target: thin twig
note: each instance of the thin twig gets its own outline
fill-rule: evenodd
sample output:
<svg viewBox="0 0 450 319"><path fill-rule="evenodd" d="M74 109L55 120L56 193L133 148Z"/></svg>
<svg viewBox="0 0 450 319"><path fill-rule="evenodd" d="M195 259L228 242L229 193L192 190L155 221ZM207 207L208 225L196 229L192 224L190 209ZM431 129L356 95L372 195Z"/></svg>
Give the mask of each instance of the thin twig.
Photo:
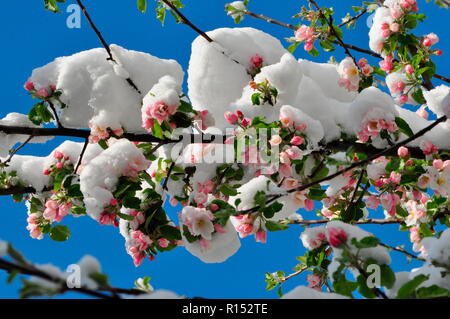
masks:
<svg viewBox="0 0 450 319"><path fill-rule="evenodd" d="M12 159L15 154L29 143L34 137L35 136L31 135L25 140L27 141L24 142L14 150L11 152L7 160L4 161L3 164L8 164Z"/></svg>
<svg viewBox="0 0 450 319"><path fill-rule="evenodd" d="M173 161L170 165L168 170L166 178L164 180L163 187L162 185L163 190L168 190L168 183L172 172L175 166L175 161Z"/></svg>
<svg viewBox="0 0 450 319"><path fill-rule="evenodd" d="M346 24L352 23L352 22L357 20L367 12L367 8L363 8L365 9L361 10L362 11L348 20L338 25L338 27L342 27L348 25Z"/></svg>
<svg viewBox="0 0 450 319"><path fill-rule="evenodd" d="M307 266L303 266L302 268L295 272L288 275L284 277L282 277L280 278L280 282L282 283L290 279L291 278L299 275L308 269L308 267Z"/></svg>
<svg viewBox="0 0 450 319"><path fill-rule="evenodd" d="M60 121L59 117L57 113L57 111L53 103L49 100L47 101L49 105L49 106L51 109L55 117L55 119L57 123L58 128L62 128L63 126Z"/></svg>
<svg viewBox="0 0 450 319"><path fill-rule="evenodd" d="M168 0L162 0L165 4L171 8L171 10L175 12L180 18L182 22L182 23L187 25L204 38L209 42L214 42L214 40L210 38L207 34L196 26L183 14L181 12L175 5L173 5L172 1Z"/></svg>
<svg viewBox="0 0 450 319"><path fill-rule="evenodd" d="M349 50L349 49L345 47L345 44L334 28L333 19L331 15L328 20L320 7L319 7L315 1L316 0L307 0L314 6L315 6L322 18L326 20L328 25L330 29L331 34L334 35L334 36L344 49L344 50L348 56L352 59L355 65L360 69L360 67L356 59Z"/></svg>
<svg viewBox="0 0 450 319"><path fill-rule="evenodd" d="M403 222L403 219L391 218L393 219L367 219L355 221L354 220L353 224L376 224L380 225L391 224L399 224ZM324 219L320 219L322 220L295 220L289 221L289 224L294 224L304 226L319 225L328 223L332 220Z"/></svg>
<svg viewBox="0 0 450 319"><path fill-rule="evenodd" d="M102 45L105 49L108 55L108 60L112 61L112 62L117 64L117 62L114 58L111 50L110 47L104 38L102 34L98 28L96 26L86 8L82 2L80 1L82 0L76 0L81 9L83 13L87 19L91 27L96 34L100 41ZM137 85L133 82L131 78L127 78L126 80L130 86L140 94L142 94Z"/></svg>
<svg viewBox="0 0 450 319"><path fill-rule="evenodd" d="M77 174L78 170L82 163L83 158L86 151L87 147L89 143L89 139L86 139L81 152L76 166L74 170L75 174Z"/></svg>
<svg viewBox="0 0 450 319"><path fill-rule="evenodd" d="M425 261L425 259L421 257L415 255L409 252L402 248L396 247L391 246L383 243L379 243L379 245L384 247L390 250L402 253L408 256L417 260L424 261Z"/></svg>

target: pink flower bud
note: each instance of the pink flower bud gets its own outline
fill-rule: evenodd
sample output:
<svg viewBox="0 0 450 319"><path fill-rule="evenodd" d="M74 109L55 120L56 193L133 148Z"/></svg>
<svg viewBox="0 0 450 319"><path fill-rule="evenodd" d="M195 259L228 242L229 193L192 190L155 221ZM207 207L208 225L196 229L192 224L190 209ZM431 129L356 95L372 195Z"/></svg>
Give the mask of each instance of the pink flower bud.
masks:
<svg viewBox="0 0 450 319"><path fill-rule="evenodd" d="M42 98L44 98L48 97L49 93L46 88L40 88L42 89L38 89L36 92L36 95Z"/></svg>
<svg viewBox="0 0 450 319"><path fill-rule="evenodd" d="M244 118L243 120L242 118L241 125L245 127L246 127L250 125L251 121L252 120L248 118Z"/></svg>
<svg viewBox="0 0 450 319"><path fill-rule="evenodd" d="M399 157L404 158L408 156L409 152L408 148L403 146L402 146L398 148L397 153Z"/></svg>
<svg viewBox="0 0 450 319"><path fill-rule="evenodd" d="M59 151L55 151L53 155L54 158L57 159L62 159L64 158L64 154L63 153Z"/></svg>
<svg viewBox="0 0 450 319"><path fill-rule="evenodd" d="M391 24L390 27L390 31L394 32L395 33L399 31L400 27L401 26L397 23L395 22Z"/></svg>
<svg viewBox="0 0 450 319"><path fill-rule="evenodd" d="M215 205L214 203L210 205L210 209L212 212L216 212L220 207L216 204Z"/></svg>
<svg viewBox="0 0 450 319"><path fill-rule="evenodd" d="M255 235L256 242L266 243L267 241L267 235L266 231L265 231L261 229L257 231Z"/></svg>
<svg viewBox="0 0 450 319"><path fill-rule="evenodd" d="M443 51L439 49L437 49L433 51L434 54L438 56L439 56L443 55Z"/></svg>
<svg viewBox="0 0 450 319"><path fill-rule="evenodd" d="M333 228L329 228L328 231L329 238L328 239L329 242L332 247L337 248L340 246L347 240L348 236L346 232L342 229Z"/></svg>
<svg viewBox="0 0 450 319"><path fill-rule="evenodd" d="M409 74L413 74L414 73L414 69L412 65L410 64L409 64L405 67L405 71Z"/></svg>
<svg viewBox="0 0 450 319"><path fill-rule="evenodd" d="M235 114L229 111L227 111L224 115L226 121L231 124L234 125L236 124L238 120L238 116Z"/></svg>
<svg viewBox="0 0 450 319"><path fill-rule="evenodd" d="M34 84L29 79L24 85L24 89L28 91L33 91L35 88Z"/></svg>
<svg viewBox="0 0 450 319"><path fill-rule="evenodd" d="M404 94L399 98L400 105L401 103L402 105L407 103L409 98L408 99L408 95Z"/></svg>
<svg viewBox="0 0 450 319"><path fill-rule="evenodd" d="M63 163L61 162L57 162L55 165L57 169L62 169L63 167Z"/></svg>
<svg viewBox="0 0 450 319"><path fill-rule="evenodd" d="M115 206L119 203L118 202L117 199L113 199L110 201L110 205Z"/></svg>
<svg viewBox="0 0 450 319"><path fill-rule="evenodd" d="M290 143L294 145L300 145L304 143L304 139L300 136L295 136L291 139Z"/></svg>

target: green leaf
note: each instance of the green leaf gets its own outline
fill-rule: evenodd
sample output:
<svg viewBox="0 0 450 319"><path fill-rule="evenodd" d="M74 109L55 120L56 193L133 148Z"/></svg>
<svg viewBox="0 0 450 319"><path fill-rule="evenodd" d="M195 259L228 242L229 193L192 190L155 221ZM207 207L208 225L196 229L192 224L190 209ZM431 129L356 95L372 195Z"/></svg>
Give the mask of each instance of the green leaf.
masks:
<svg viewBox="0 0 450 319"><path fill-rule="evenodd" d="M327 40L320 40L320 45L323 50L327 52L330 52L335 50L334 45L333 47L332 43Z"/></svg>
<svg viewBox="0 0 450 319"><path fill-rule="evenodd" d="M122 219L129 221L133 221L135 217L131 215L125 214L118 212L117 215L118 216Z"/></svg>
<svg viewBox="0 0 450 319"><path fill-rule="evenodd" d="M395 273L392 270L388 265L382 265L380 266L381 274L381 285L389 289L390 289L394 286L396 279Z"/></svg>
<svg viewBox="0 0 450 319"><path fill-rule="evenodd" d="M28 115L28 118L36 125L41 125L41 124L50 122L53 118L53 116L47 108L43 102L42 102L35 104L35 105L30 111Z"/></svg>
<svg viewBox="0 0 450 319"><path fill-rule="evenodd" d="M399 117L396 117L395 119L395 123L396 123L400 131L409 137L413 136L414 134L409 125L406 121Z"/></svg>
<svg viewBox="0 0 450 319"><path fill-rule="evenodd" d="M413 279L404 284L398 291L396 299L403 299L415 297L414 293L417 287L428 279L428 276L422 274L417 276Z"/></svg>
<svg viewBox="0 0 450 319"><path fill-rule="evenodd" d="M422 287L417 290L417 296L422 299L427 298L429 298L450 297L450 291L436 285L431 285L433 286L426 287Z"/></svg>
<svg viewBox="0 0 450 319"><path fill-rule="evenodd" d="M261 95L260 93L254 93L251 98L252 104L255 105L260 105L260 101Z"/></svg>
<svg viewBox="0 0 450 319"><path fill-rule="evenodd" d="M308 195L309 198L316 201L320 201L327 197L326 192L326 190L319 188L311 188Z"/></svg>
<svg viewBox="0 0 450 319"><path fill-rule="evenodd" d="M171 241L181 240L182 239L180 230L175 227L168 225L164 225L159 227L159 231L163 237Z"/></svg>
<svg viewBox="0 0 450 319"><path fill-rule="evenodd" d="M135 197L129 196L124 199L123 204L124 207L133 209L140 210L141 206L141 200L140 199Z"/></svg>
<svg viewBox="0 0 450 319"><path fill-rule="evenodd" d="M426 101L424 97L422 89L416 89L412 95L412 96L417 103L420 104L426 104Z"/></svg>
<svg viewBox="0 0 450 319"><path fill-rule="evenodd" d="M141 12L145 14L147 9L147 1L145 0L138 0L137 3L138 8Z"/></svg>
<svg viewBox="0 0 450 319"><path fill-rule="evenodd" d="M263 211L264 217L268 218L272 218L273 216L283 208L283 204L276 202L265 208L264 209Z"/></svg>
<svg viewBox="0 0 450 319"><path fill-rule="evenodd" d="M292 54L294 53L300 44L300 42L296 42L292 44L287 48L288 52L290 52Z"/></svg>
<svg viewBox="0 0 450 319"><path fill-rule="evenodd" d="M311 56L316 57L320 55L319 51L315 48L314 48L309 51L308 52Z"/></svg>
<svg viewBox="0 0 450 319"><path fill-rule="evenodd" d="M359 285L358 290L361 294L364 297L370 299L376 298L376 294L367 286L367 282L365 278L362 276L358 276L357 280L358 284Z"/></svg>
<svg viewBox="0 0 450 319"><path fill-rule="evenodd" d="M220 189L221 193L226 196L236 196L238 193L236 189L229 186L230 185L224 184L223 184Z"/></svg>
<svg viewBox="0 0 450 319"><path fill-rule="evenodd" d="M50 237L55 241L61 242L66 241L67 241L70 236L70 231L68 227L66 226L60 225L59 225L52 227L52 228L50 232Z"/></svg>
<svg viewBox="0 0 450 319"><path fill-rule="evenodd" d="M285 230L289 227L287 225L280 223L272 221L266 221L265 225L268 231L272 231L272 232Z"/></svg>
<svg viewBox="0 0 450 319"><path fill-rule="evenodd" d="M352 243L355 247L360 249L369 248L375 247L379 245L379 241L378 238L372 236L368 236L368 237L363 238L359 241L355 238L352 239Z"/></svg>

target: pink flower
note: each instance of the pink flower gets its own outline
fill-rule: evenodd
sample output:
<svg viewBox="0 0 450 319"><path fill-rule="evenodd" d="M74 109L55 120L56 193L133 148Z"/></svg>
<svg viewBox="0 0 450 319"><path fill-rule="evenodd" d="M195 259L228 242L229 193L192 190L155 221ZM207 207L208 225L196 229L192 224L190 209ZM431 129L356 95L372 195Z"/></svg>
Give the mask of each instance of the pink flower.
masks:
<svg viewBox="0 0 450 319"><path fill-rule="evenodd" d="M312 211L314 208L314 201L310 199L306 199L305 202L305 207L304 207L306 211Z"/></svg>
<svg viewBox="0 0 450 319"><path fill-rule="evenodd" d="M289 158L293 160L297 160L302 158L302 152L297 146L293 146L291 147L285 151Z"/></svg>
<svg viewBox="0 0 450 319"><path fill-rule="evenodd" d="M58 169L62 169L64 165L63 164L62 162L57 162L55 165L56 168Z"/></svg>
<svg viewBox="0 0 450 319"><path fill-rule="evenodd" d="M298 125L296 125L295 129L298 131L302 132L306 130L307 128L307 124L303 122L299 123Z"/></svg>
<svg viewBox="0 0 450 319"><path fill-rule="evenodd" d="M59 206L57 202L53 200L49 200L45 203L45 207L53 210L57 210Z"/></svg>
<svg viewBox="0 0 450 319"><path fill-rule="evenodd" d="M301 25L295 32L295 37L296 41L300 42L307 41L313 41L314 38L315 30L311 27L305 25Z"/></svg>
<svg viewBox="0 0 450 319"><path fill-rule="evenodd" d="M252 120L248 118L244 118L243 120L242 118L241 125L244 127L246 127L250 125L251 121Z"/></svg>
<svg viewBox="0 0 450 319"><path fill-rule="evenodd" d="M282 140L281 136L279 135L276 135L272 136L269 142L271 146L276 146L280 144L281 144Z"/></svg>
<svg viewBox="0 0 450 319"><path fill-rule="evenodd" d="M35 88L34 84L29 79L24 85L25 90L29 91L33 91Z"/></svg>
<svg viewBox="0 0 450 319"><path fill-rule="evenodd" d="M267 242L267 235L266 231L265 231L261 229L257 231L255 235L256 242L265 243Z"/></svg>
<svg viewBox="0 0 450 319"><path fill-rule="evenodd" d="M147 107L146 113L149 117L157 120L160 125L163 121L168 121L170 115L174 114L178 106L176 105L167 105L165 102L159 101L149 107Z"/></svg>
<svg viewBox="0 0 450 319"><path fill-rule="evenodd" d="M366 206L370 208L371 209L377 209L380 204L380 201L376 196L372 195L368 197L366 201Z"/></svg>
<svg viewBox="0 0 450 319"><path fill-rule="evenodd" d="M284 164L279 167L279 172L281 176L286 177L291 177L293 175L293 171L291 165L289 164Z"/></svg>
<svg viewBox="0 0 450 319"><path fill-rule="evenodd" d="M160 247L165 248L167 248L168 247L170 242L165 238L160 238L159 240L158 238L158 243Z"/></svg>
<svg viewBox="0 0 450 319"><path fill-rule="evenodd" d="M394 32L395 33L399 31L400 27L401 26L397 23L395 22L391 24L390 27L390 31Z"/></svg>
<svg viewBox="0 0 450 319"><path fill-rule="evenodd" d="M426 109L426 106L424 105L420 107L416 112L416 114L417 114L421 117L425 119L428 119L429 115L429 114Z"/></svg>
<svg viewBox="0 0 450 319"><path fill-rule="evenodd" d="M333 228L329 228L328 230L328 234L329 236L328 241L331 246L335 248L338 248L347 240L348 236L346 232L342 229Z"/></svg>
<svg viewBox="0 0 450 319"><path fill-rule="evenodd" d="M430 154L438 152L438 148L430 141L423 141L420 143L420 147L425 155L430 155Z"/></svg>
<svg viewBox="0 0 450 319"><path fill-rule="evenodd" d="M414 69L412 65L411 64L407 64L409 65L406 65L405 70L408 74L412 74L414 73Z"/></svg>
<svg viewBox="0 0 450 319"><path fill-rule="evenodd" d="M400 104L403 105L407 103L409 99L408 95L404 94L400 96L399 101Z"/></svg>
<svg viewBox="0 0 450 319"><path fill-rule="evenodd" d="M41 88L36 91L36 95L39 97L44 98L48 97L49 93L47 89L45 88Z"/></svg>
<svg viewBox="0 0 450 319"><path fill-rule="evenodd" d="M229 111L226 111L224 115L226 121L230 124L234 125L236 124L238 120L238 116L235 114Z"/></svg>
<svg viewBox="0 0 450 319"><path fill-rule="evenodd" d="M312 50L314 47L314 42L312 41L306 41L304 45L304 50L308 52Z"/></svg>
<svg viewBox="0 0 450 319"><path fill-rule="evenodd" d="M59 151L55 151L53 155L54 158L60 160L58 159L62 159L64 158L64 154L63 153Z"/></svg>
<svg viewBox="0 0 450 319"><path fill-rule="evenodd" d="M409 152L408 148L403 146L402 146L398 148L397 153L399 157L404 158L408 156Z"/></svg>
<svg viewBox="0 0 450 319"><path fill-rule="evenodd" d="M431 33L427 35L426 35L424 39L422 44L427 47L433 46L435 44L439 42L439 38L435 33Z"/></svg>
<svg viewBox="0 0 450 319"><path fill-rule="evenodd" d="M202 205L207 202L208 196L207 194L199 192L195 195L194 200L195 201L197 205Z"/></svg>
<svg viewBox="0 0 450 319"><path fill-rule="evenodd" d="M380 67L383 71L388 72L392 71L393 67L393 57L389 55L387 55L384 59L384 60L379 63Z"/></svg>
<svg viewBox="0 0 450 319"><path fill-rule="evenodd" d="M250 60L250 61L255 68L261 68L262 64L264 60L257 54L255 54Z"/></svg>
<svg viewBox="0 0 450 319"><path fill-rule="evenodd" d="M304 139L300 136L295 136L291 139L290 143L294 145L300 145L304 143Z"/></svg>
<svg viewBox="0 0 450 319"><path fill-rule="evenodd" d="M381 204L386 211L387 211L389 215L394 216L396 213L396 208L397 204L401 201L398 195L394 193L394 194L385 193L380 196L380 198Z"/></svg>
<svg viewBox="0 0 450 319"><path fill-rule="evenodd" d="M238 225L236 229L239 233L240 237L243 238L252 234L253 232L253 225L248 223L243 223L239 225Z"/></svg>
<svg viewBox="0 0 450 319"><path fill-rule="evenodd" d="M308 287L313 288L314 288L320 285L321 281L321 277L315 274L312 274L307 276Z"/></svg>

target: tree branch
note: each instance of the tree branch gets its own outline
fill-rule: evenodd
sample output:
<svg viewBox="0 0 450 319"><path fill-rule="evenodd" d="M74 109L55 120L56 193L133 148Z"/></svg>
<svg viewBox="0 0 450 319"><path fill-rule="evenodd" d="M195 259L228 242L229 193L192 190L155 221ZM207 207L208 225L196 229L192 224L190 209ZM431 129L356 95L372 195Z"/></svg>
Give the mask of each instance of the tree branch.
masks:
<svg viewBox="0 0 450 319"><path fill-rule="evenodd" d="M242 13L253 17L264 20L264 21L296 31L298 29L296 26L279 21L268 17L261 14L257 14L247 10ZM379 59L384 59L381 55L370 50L362 48L352 45L345 43L341 43L336 40L331 40L329 41L346 49L347 49L366 54ZM450 83L450 78L438 74L434 74L433 77L445 82Z"/></svg>
<svg viewBox="0 0 450 319"><path fill-rule="evenodd" d="M112 62L117 64L117 62L114 58L111 51L110 47L104 38L102 34L98 28L96 26L86 8L82 2L80 1L82 0L76 0L81 9L83 13L87 19L91 27L96 34L100 41L102 45L105 49L108 55L108 60L112 61ZM138 87L136 85L132 80L131 78L127 78L126 80L130 86L140 94L142 94Z"/></svg>

